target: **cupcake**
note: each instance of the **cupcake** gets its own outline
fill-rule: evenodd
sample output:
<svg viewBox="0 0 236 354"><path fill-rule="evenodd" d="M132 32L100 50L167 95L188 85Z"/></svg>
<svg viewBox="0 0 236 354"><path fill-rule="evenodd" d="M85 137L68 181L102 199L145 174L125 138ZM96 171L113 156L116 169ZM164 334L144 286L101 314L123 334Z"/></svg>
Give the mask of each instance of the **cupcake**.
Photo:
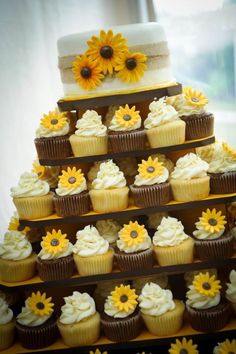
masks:
<svg viewBox="0 0 236 354"><path fill-rule="evenodd" d="M39 159L54 159L63 158L67 157L71 155L71 150L69 140L69 124L66 112L60 112L56 110L52 111L49 111L49 113L44 115L40 121L40 125L36 132L36 137L34 141L38 156Z"/></svg>
<svg viewBox="0 0 236 354"><path fill-rule="evenodd" d="M166 100L164 97L150 103L149 107L150 111L147 118L145 119L144 124L145 129L150 147L155 148L168 146L182 144L185 140L185 123L179 119L178 114L175 109L171 105L167 104Z"/></svg>
<svg viewBox="0 0 236 354"><path fill-rule="evenodd" d="M236 339L234 339L231 341L228 339L226 339L226 340L222 342L217 344L214 348L213 350L213 354L235 354L236 352Z"/></svg>
<svg viewBox="0 0 236 354"><path fill-rule="evenodd" d="M207 171L209 166L207 162L204 161L194 153L189 153L182 157L177 160L175 168L171 175L170 183L173 195L175 201L182 202L187 202L196 200L200 200L208 197L210 189L210 179L207 175Z"/></svg>
<svg viewBox="0 0 236 354"><path fill-rule="evenodd" d="M61 168L57 166L48 166L40 165L38 160L34 160L32 170L32 172L37 174L40 180L46 181L49 185L51 190L54 190L57 186L58 182L58 178L61 171Z"/></svg>
<svg viewBox="0 0 236 354"><path fill-rule="evenodd" d="M169 175L174 169L174 163L168 158L163 154L157 153L159 154L154 154L150 156L154 159L157 158L158 158L158 161L163 163L163 166L168 169Z"/></svg>
<svg viewBox="0 0 236 354"><path fill-rule="evenodd" d="M76 167L68 167L66 171L64 170L62 171L62 175L59 176L59 180L58 187L55 191L56 193L53 199L54 204L57 215L62 217L73 216L77 216L82 214L86 214L90 208L90 200L88 191L86 181L83 174L80 169L76 170Z"/></svg>
<svg viewBox="0 0 236 354"><path fill-rule="evenodd" d="M208 102L208 99L201 92L191 88L192 87L185 87L182 94L177 96L172 102L174 107L178 113L179 117L186 123L186 134L185 136L186 140L192 140L207 137L212 135L214 131L214 117L212 113L206 112L204 108Z"/></svg>
<svg viewBox="0 0 236 354"><path fill-rule="evenodd" d="M138 297L135 292L135 290L130 288L130 285L124 286L122 283L119 287L117 286L106 299L104 307L104 311L101 315L101 320L102 328L106 337L112 341L119 342L125 342L132 339L137 337L141 333L142 323L140 313L137 306L138 305L137 298Z"/></svg>
<svg viewBox="0 0 236 354"><path fill-rule="evenodd" d="M126 271L136 269L144 269L151 268L153 264L153 253L151 239L148 234L144 226L145 225L139 225L137 221L134 222L130 221L129 224L125 224L123 228L119 231L118 235L117 246L115 249L115 258L119 267L121 271Z"/></svg>
<svg viewBox="0 0 236 354"><path fill-rule="evenodd" d="M46 298L46 293L41 294L38 290L36 294L33 292L31 296L26 299L25 305L22 309L21 313L19 313L16 319L16 327L18 338L21 344L24 348L33 349L38 349L46 347L52 344L56 341L58 335L58 331L56 323L56 320L53 315L53 308L54 304L51 302L52 298Z"/></svg>
<svg viewBox="0 0 236 354"><path fill-rule="evenodd" d="M74 269L73 250L73 246L66 237L66 234L62 234L61 230L56 231L54 228L51 233L49 231L43 238L41 245L42 248L38 255L37 260L37 268L40 278L45 281L58 280L69 278L73 275Z"/></svg>
<svg viewBox="0 0 236 354"><path fill-rule="evenodd" d="M23 281L31 278L34 276L36 268L36 254L32 252L32 247L30 243L27 239L25 235L18 231L9 231L5 233L3 242L0 246L0 280L8 282L14 282Z"/></svg>
<svg viewBox="0 0 236 354"><path fill-rule="evenodd" d="M199 274L199 270L196 270L194 271L185 272L184 274L184 278L186 285L186 287L188 287L193 284L192 283L194 279L195 275L197 275ZM215 276L216 279L218 275L217 269L213 268L210 269L202 269L201 271L202 273L206 273L208 272L210 276Z"/></svg>
<svg viewBox="0 0 236 354"><path fill-rule="evenodd" d="M134 184L130 186L130 188L134 201L135 205L142 208L147 207L157 206L165 204L169 202L171 198L171 194L170 185L168 181L169 174L167 169L163 165L157 158L153 160L150 156L147 161L143 160L142 159L142 163L137 166L139 166L138 170L139 174L135 176Z"/></svg>
<svg viewBox="0 0 236 354"><path fill-rule="evenodd" d="M113 153L137 150L141 150L145 149L145 132L141 127L142 121L138 111L135 111L136 107L132 105L131 109L126 103L125 107L120 107L115 113L110 123L108 134L108 139L109 145Z"/></svg>
<svg viewBox="0 0 236 354"><path fill-rule="evenodd" d="M99 233L104 239L108 241L111 246L115 246L118 238L118 233L121 229L122 227L117 221L110 219L106 219L108 220L100 220L96 222L96 227Z"/></svg>
<svg viewBox="0 0 236 354"><path fill-rule="evenodd" d="M181 341L178 339L176 339L175 343L171 343L171 346L169 350L168 351L169 354L190 354L199 354L199 352L197 349L198 345L193 343L192 339L188 340L184 337Z"/></svg>
<svg viewBox="0 0 236 354"><path fill-rule="evenodd" d="M230 283L227 283L226 297L231 304L234 310L234 311L236 315L236 270L231 270L229 277Z"/></svg>
<svg viewBox="0 0 236 354"><path fill-rule="evenodd" d="M206 212L202 212L202 215L199 219L199 221L195 223L196 229L193 233L195 245L198 257L202 260L213 260L230 258L233 254L233 235L229 232L225 232L225 226L224 226L227 222L221 211L217 212L215 208L213 210L207 209Z"/></svg>
<svg viewBox="0 0 236 354"><path fill-rule="evenodd" d="M185 234L183 224L175 218L171 217L164 217L161 222L156 231L153 238L154 251L156 258L158 262L161 266L174 265L179 264L192 263L193 257L194 242L191 237Z"/></svg>
<svg viewBox="0 0 236 354"><path fill-rule="evenodd" d="M151 276L138 278L132 280L132 287L135 289L137 294L140 295L143 288L147 283L153 283L158 285L162 288L167 288L168 284L168 278L167 274L163 273L161 274L159 274Z"/></svg>
<svg viewBox="0 0 236 354"><path fill-rule="evenodd" d="M94 299L96 304L96 307L100 313L104 311L104 306L106 298L107 298L114 289L115 287L120 285L120 281L118 280L108 280L110 281L106 281L98 282L95 290L93 296Z"/></svg>
<svg viewBox="0 0 236 354"><path fill-rule="evenodd" d="M128 196L129 190L126 184L123 172L120 171L118 167L111 159L107 161L102 163L99 170L96 178L92 183L92 190L89 191L89 193L94 211L100 213L105 213L109 212L122 211L128 207Z"/></svg>
<svg viewBox="0 0 236 354"><path fill-rule="evenodd" d="M109 242L102 237L94 226L88 225L84 229L77 232L76 236L77 240L73 248L74 256L74 260L79 274L83 276L90 275L109 273L112 271L113 260L114 252L112 248L109 248Z"/></svg>
<svg viewBox="0 0 236 354"><path fill-rule="evenodd" d="M192 285L189 286L189 290L186 295L187 296L186 307L189 321L192 328L198 331L205 332L212 332L217 331L224 327L228 322L230 318L231 311L230 306L225 300L221 298L220 292L221 286L219 280L215 280L215 276L210 276L209 273L200 273L195 276Z"/></svg>
<svg viewBox="0 0 236 354"><path fill-rule="evenodd" d="M61 315L57 322L58 328L64 343L70 347L85 346L90 345L97 341L100 335L100 317L95 307L95 303L93 299L89 294L85 293L81 293L75 290L72 295L64 298L65 302L61 309Z"/></svg>
<svg viewBox="0 0 236 354"><path fill-rule="evenodd" d="M179 331L182 326L183 320L183 316L185 307L182 301L178 300L173 300L173 296L171 291L163 289L158 285L152 282L146 284L142 290L140 295L138 299L141 315L146 326L149 332L154 335L159 336L163 336L170 335L174 334Z"/></svg>
<svg viewBox="0 0 236 354"><path fill-rule="evenodd" d="M13 317L13 313L11 309L10 309L5 301L0 297L0 351L6 349L12 345L14 340L15 325L15 321Z"/></svg>
<svg viewBox="0 0 236 354"><path fill-rule="evenodd" d="M11 188L11 195L19 216L22 219L33 219L47 217L53 213L53 194L50 190L49 184L45 181L40 180L35 173L26 172L20 176L19 182L17 186Z"/></svg>
<svg viewBox="0 0 236 354"><path fill-rule="evenodd" d="M88 110L83 114L82 118L78 119L76 126L77 129L74 134L72 134L69 138L74 157L78 157L96 155L102 155L107 153L107 127L102 124L102 116L98 115L96 111L92 110Z"/></svg>

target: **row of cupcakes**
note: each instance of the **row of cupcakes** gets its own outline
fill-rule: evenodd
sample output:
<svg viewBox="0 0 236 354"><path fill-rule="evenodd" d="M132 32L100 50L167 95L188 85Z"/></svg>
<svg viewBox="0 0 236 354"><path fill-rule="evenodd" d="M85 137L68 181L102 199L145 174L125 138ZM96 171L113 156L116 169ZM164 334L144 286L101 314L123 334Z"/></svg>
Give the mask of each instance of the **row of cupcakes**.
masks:
<svg viewBox="0 0 236 354"><path fill-rule="evenodd" d="M165 336L177 334L183 324L185 312L191 327L200 332L213 332L224 328L232 316L231 305L221 294L221 288L220 281L206 273L198 273L194 278L186 294L186 305L182 300L174 299L171 290L162 288L153 282L146 283L138 296L135 291L130 285L121 284L115 287L107 297L105 301L103 312L99 314L96 308L94 299L87 293L81 293L75 290L72 295L64 298L65 303L61 309L61 314L58 319L54 316L52 298L47 298L46 293L42 294L38 291L27 298L21 311L14 320L12 311L8 307L5 301L0 298L0 311L1 315L0 335L2 348L7 347L13 342L14 328L16 328L19 340L24 347L31 349L36 349L48 346L57 339L59 331L64 343L70 347L76 347L90 345L96 342L100 338L101 329L107 338L114 342L127 341L137 337L141 332L144 324L148 331L155 336ZM236 272L232 270L231 275L235 277Z"/></svg>

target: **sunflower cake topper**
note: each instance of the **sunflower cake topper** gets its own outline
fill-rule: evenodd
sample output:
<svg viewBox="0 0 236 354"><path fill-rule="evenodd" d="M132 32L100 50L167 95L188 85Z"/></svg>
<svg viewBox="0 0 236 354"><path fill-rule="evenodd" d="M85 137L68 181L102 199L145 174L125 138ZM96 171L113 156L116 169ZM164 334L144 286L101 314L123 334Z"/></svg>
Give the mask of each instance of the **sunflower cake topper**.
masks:
<svg viewBox="0 0 236 354"><path fill-rule="evenodd" d="M116 286L114 291L111 292L112 299L115 307L120 311L125 311L126 313L130 311L130 310L134 310L137 304L137 301L138 295L136 295L135 290L130 288L130 284L126 286L122 284L120 286Z"/></svg>
<svg viewBox="0 0 236 354"><path fill-rule="evenodd" d="M139 225L137 221L134 222L130 221L129 224L125 225L124 226L119 232L119 237L128 247L142 243L144 241L146 232L144 225Z"/></svg>
<svg viewBox="0 0 236 354"><path fill-rule="evenodd" d="M31 297L28 298L28 305L31 310L35 315L40 317L43 316L47 316L52 314L54 305L51 301L52 299L51 297L47 298L46 297L46 293L41 294L38 290L37 293L32 293Z"/></svg>
<svg viewBox="0 0 236 354"><path fill-rule="evenodd" d="M196 291L200 294L204 296L211 297L213 297L220 293L221 286L219 280L215 280L215 275L210 276L208 272L206 273L200 273L194 276L193 285Z"/></svg>
<svg viewBox="0 0 236 354"><path fill-rule="evenodd" d="M193 89L190 87L184 87L183 90L183 95L185 99L188 103L194 107L204 107L208 102L208 100L206 96L200 91Z"/></svg>
<svg viewBox="0 0 236 354"><path fill-rule="evenodd" d="M67 238L66 240L67 234L62 234L61 230L55 231L57 230L53 229L52 232L47 232L46 237L45 235L42 239L41 245L44 250L45 248L45 251L51 254L56 254L62 252L68 245L69 240Z"/></svg>
<svg viewBox="0 0 236 354"><path fill-rule="evenodd" d="M222 145L222 147L225 153L231 157L236 158L236 150L232 149L226 142L223 142Z"/></svg>
<svg viewBox="0 0 236 354"><path fill-rule="evenodd" d="M184 337L181 341L178 339L177 338L175 343L171 343L171 347L168 352L170 353L168 354L198 354L199 352L197 349L197 345L193 343L192 339L188 340Z"/></svg>
<svg viewBox="0 0 236 354"><path fill-rule="evenodd" d="M219 232L225 229L224 225L227 223L227 222L224 215L220 215L223 213L221 211L217 212L215 208L212 210L211 210L208 208L206 212L202 212L202 216L199 218L201 226L205 229L205 231L209 232L213 234L214 233Z"/></svg>
<svg viewBox="0 0 236 354"><path fill-rule="evenodd" d="M217 353L220 354L236 354L236 339L234 339L230 342L229 338L228 340L227 338L225 341L218 344L217 349Z"/></svg>
<svg viewBox="0 0 236 354"><path fill-rule="evenodd" d="M48 114L44 114L40 121L40 125L49 130L50 131L56 131L61 130L67 123L68 125L67 114L66 112L60 112L56 110L53 111L49 111Z"/></svg>
<svg viewBox="0 0 236 354"><path fill-rule="evenodd" d="M106 75L114 75L124 82L138 82L143 75L146 68L147 57L142 53L130 53L128 49L126 37L125 39L121 33L115 34L109 29L106 33L103 29L98 36L93 36L87 41L88 47L87 51L80 56L77 56L75 60L72 64L72 73L73 71L75 81L85 90L90 90L94 89L102 83L102 81Z"/></svg>
<svg viewBox="0 0 236 354"><path fill-rule="evenodd" d="M135 106L129 107L127 103L125 106L125 107L120 106L119 108L115 113L114 119L115 117L116 122L120 127L129 128L135 126L141 118L138 111L134 110L137 108Z"/></svg>
<svg viewBox="0 0 236 354"><path fill-rule="evenodd" d="M162 175L164 171L164 168L163 163L158 161L158 158L154 158L154 160L150 155L148 159L149 160L142 160L142 163L137 166L139 166L138 171L141 177L145 179L154 178Z"/></svg>
<svg viewBox="0 0 236 354"><path fill-rule="evenodd" d="M67 170L63 170L62 173L63 174L59 176L59 183L61 187L66 189L70 190L73 185L73 187L74 189L79 188L84 181L85 180L84 175L80 169L77 170L76 167L71 167L73 168L68 167Z"/></svg>

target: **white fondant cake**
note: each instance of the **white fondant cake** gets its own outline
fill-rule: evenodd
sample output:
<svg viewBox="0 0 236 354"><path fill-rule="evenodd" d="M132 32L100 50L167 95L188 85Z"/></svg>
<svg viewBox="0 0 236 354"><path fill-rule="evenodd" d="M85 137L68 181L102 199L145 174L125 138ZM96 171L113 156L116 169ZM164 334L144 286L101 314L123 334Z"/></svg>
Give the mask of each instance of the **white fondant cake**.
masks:
<svg viewBox="0 0 236 354"><path fill-rule="evenodd" d="M141 24L135 24L112 27L113 37L108 33L109 29L105 29L102 37L100 30L96 30L87 32L73 34L63 37L58 40L59 67L65 96L93 96L111 94L127 93L139 91L151 88L155 88L169 86L176 82L172 75L169 57L169 52L166 37L164 32L162 26L157 23L145 23ZM138 52L145 56L145 63L140 63L141 73L138 77L136 73L131 80L126 81L126 71L122 76L117 75L117 67L115 63L111 72L101 72L104 76L94 87L84 88L80 81L76 80L75 74L72 69L75 61L78 56L87 55L89 49L94 53L94 46L97 47L97 53L101 55L102 48L107 49L109 43L114 44L113 51L110 47L110 55L117 58L127 50L131 55ZM106 57L107 53L109 58L109 49L101 59L98 58L97 63L108 62ZM81 65L77 71L77 79L81 72ZM132 62L128 72L132 72ZM121 46L125 43L126 49ZM120 33L120 37L115 36ZM93 54L91 59L94 60ZM128 62L126 58L125 64Z"/></svg>

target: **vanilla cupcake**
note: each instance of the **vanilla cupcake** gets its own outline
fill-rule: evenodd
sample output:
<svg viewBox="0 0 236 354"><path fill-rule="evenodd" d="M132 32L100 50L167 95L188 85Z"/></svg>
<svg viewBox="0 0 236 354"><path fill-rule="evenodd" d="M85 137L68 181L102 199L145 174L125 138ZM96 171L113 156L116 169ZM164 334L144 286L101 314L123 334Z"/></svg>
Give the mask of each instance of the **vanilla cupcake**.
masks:
<svg viewBox="0 0 236 354"><path fill-rule="evenodd" d="M83 114L82 118L78 119L76 126L77 129L74 134L73 133L69 138L74 157L78 157L96 155L102 155L107 153L107 127L102 124L102 118L96 111L92 110L88 110Z"/></svg>
<svg viewBox="0 0 236 354"><path fill-rule="evenodd" d="M132 286L136 291L137 294L140 295L144 286L148 283L153 283L158 285L162 288L164 289L168 287L168 278L167 274L163 273L155 275L146 277L144 277L136 278L132 280Z"/></svg>
<svg viewBox="0 0 236 354"><path fill-rule="evenodd" d="M53 194L50 190L49 184L45 181L40 180L37 175L38 174L26 172L20 176L19 182L17 186L11 188L11 195L16 208L20 218L23 219L33 219L45 217L51 215L53 212Z"/></svg>
<svg viewBox="0 0 236 354"><path fill-rule="evenodd" d="M121 271L126 271L134 269L142 269L151 268L153 264L153 253L151 239L148 234L146 229L145 229L144 225L139 225L137 221L134 222L130 221L129 224L124 225L122 229L118 233L117 247L115 249L115 258L119 267Z"/></svg>
<svg viewBox="0 0 236 354"><path fill-rule="evenodd" d="M5 301L0 296L0 351L6 349L12 345L14 340L15 325L15 321L13 317L13 313L11 309L10 309Z"/></svg>
<svg viewBox="0 0 236 354"><path fill-rule="evenodd" d="M58 166L48 166L40 165L39 161L37 159L33 161L32 172L37 174L40 180L46 181L49 185L51 190L54 190L57 186L58 182L58 178L61 171L61 168Z"/></svg>
<svg viewBox="0 0 236 354"><path fill-rule="evenodd" d="M222 342L217 344L213 349L213 354L235 354L236 352L236 339L234 339L231 341L228 339L226 339L226 340Z"/></svg>
<svg viewBox="0 0 236 354"><path fill-rule="evenodd" d="M70 347L85 346L90 345L97 341L100 335L100 317L96 310L95 303L93 299L89 294L85 293L81 293L75 290L72 295L64 298L65 302L61 309L61 315L57 322L57 325L63 340L66 345Z"/></svg>
<svg viewBox="0 0 236 354"><path fill-rule="evenodd" d="M126 184L123 172L120 171L118 167L111 159L107 161L102 163L96 178L92 183L92 188L89 192L94 212L103 213L125 210L128 206L128 196L129 190Z"/></svg>
<svg viewBox="0 0 236 354"><path fill-rule="evenodd" d="M207 162L204 161L194 153L189 153L182 157L177 160L175 168L171 175L170 183L174 199L179 202L187 202L196 200L200 200L208 197L210 189L210 179L207 175L207 171L209 166Z"/></svg>
<svg viewBox="0 0 236 354"><path fill-rule="evenodd" d="M180 144L185 141L185 123L179 119L178 114L174 108L170 105L166 103L166 99L163 97L158 100L154 100L149 106L150 112L148 116L144 122L144 125L149 143L151 148L155 148Z"/></svg>
<svg viewBox="0 0 236 354"><path fill-rule="evenodd" d="M60 112L57 110L49 111L48 114L44 114L43 118L40 121L40 125L36 132L36 137L34 141L38 156L39 159L54 159L67 157L71 155L71 150L69 140L69 124L66 112Z"/></svg>
<svg viewBox="0 0 236 354"><path fill-rule="evenodd" d="M118 238L118 233L121 229L122 227L117 221L110 219L106 219L108 220L100 220L96 222L96 227L99 233L103 238L109 242L109 244L115 246Z"/></svg>
<svg viewBox="0 0 236 354"><path fill-rule="evenodd" d="M152 334L159 336L163 336L170 335L174 334L179 331L182 326L183 320L183 316L185 307L182 301L178 300L173 300L173 296L171 291L163 289L158 285L152 282L146 284L142 290L141 294L138 298L141 315L148 330Z"/></svg>
<svg viewBox="0 0 236 354"><path fill-rule="evenodd" d="M10 231L5 233L3 242L0 246L0 278L2 281L11 282L23 281L31 278L34 276L36 268L36 254L32 252L32 247L30 243L27 239L25 235L18 231Z"/></svg>
<svg viewBox="0 0 236 354"><path fill-rule="evenodd" d="M102 237L94 226L88 225L84 229L77 232L76 236L77 240L73 248L74 256L74 260L79 274L83 276L90 275L109 273L112 271L113 259L114 252L112 248L109 248L109 242Z"/></svg>
<svg viewBox="0 0 236 354"><path fill-rule="evenodd" d="M153 160L150 156L147 160L142 160L142 163L137 166L139 166L138 171L139 172L135 177L134 184L130 186L135 205L139 207L148 207L157 206L165 204L169 202L171 198L171 194L170 185L168 181L169 174L167 169L163 165L163 163L159 162L157 158Z"/></svg>
<svg viewBox="0 0 236 354"><path fill-rule="evenodd" d="M143 150L145 147L145 132L141 127L142 121L138 111L136 111L136 106L129 107L126 103L125 107L120 107L115 113L110 123L108 135L108 139L110 147L113 152L120 152L138 150Z"/></svg>
<svg viewBox="0 0 236 354"><path fill-rule="evenodd" d="M231 270L229 277L230 283L227 283L226 297L231 304L234 310L234 311L236 315L236 270Z"/></svg>
<svg viewBox="0 0 236 354"><path fill-rule="evenodd" d="M75 216L87 213L90 208L90 200L88 191L86 181L83 174L79 168L77 171L76 167L68 167L66 171L64 169L59 177L58 187L55 191L56 193L53 199L54 204L57 215L62 217L71 216Z"/></svg>

